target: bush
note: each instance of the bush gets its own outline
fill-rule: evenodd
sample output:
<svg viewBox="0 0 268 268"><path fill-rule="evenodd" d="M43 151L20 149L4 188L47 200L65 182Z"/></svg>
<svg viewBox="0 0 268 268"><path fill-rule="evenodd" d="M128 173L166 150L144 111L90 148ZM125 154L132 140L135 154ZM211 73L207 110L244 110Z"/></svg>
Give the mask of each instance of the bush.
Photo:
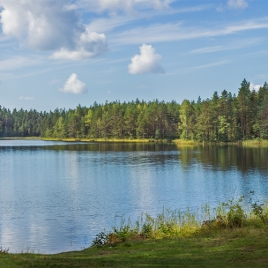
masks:
<svg viewBox="0 0 268 268"><path fill-rule="evenodd" d="M100 247L106 244L107 244L108 240L108 236L105 232L101 232L97 234L95 238L92 242L92 246L95 246Z"/></svg>
<svg viewBox="0 0 268 268"><path fill-rule="evenodd" d="M228 211L226 217L226 223L227 227L232 228L237 227L241 227L243 223L246 218L246 214L242 206L242 202L244 198L244 196L241 196L237 201L231 200L230 199L228 203L225 203L221 204L225 207L227 207Z"/></svg>

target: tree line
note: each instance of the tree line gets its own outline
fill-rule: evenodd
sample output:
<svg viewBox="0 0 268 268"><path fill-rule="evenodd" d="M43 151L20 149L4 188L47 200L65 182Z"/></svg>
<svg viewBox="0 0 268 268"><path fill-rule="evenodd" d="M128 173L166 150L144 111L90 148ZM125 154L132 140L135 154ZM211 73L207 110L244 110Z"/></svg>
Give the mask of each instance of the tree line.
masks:
<svg viewBox="0 0 268 268"><path fill-rule="evenodd" d="M131 138L174 139L179 138L188 140L205 141L230 141L250 139L268 139L268 85L265 81L258 91L250 90L250 83L244 79L241 84L237 96L224 90L219 95L216 91L210 99L203 100L199 97L196 101L185 100L180 104L175 101L167 102L155 100L147 102L138 100L122 103L118 101L102 104L95 103L89 107L83 107L79 105L74 109L57 109L47 112L39 112L35 110L10 110L0 106L0 137L28 137L32 136L50 138Z"/></svg>

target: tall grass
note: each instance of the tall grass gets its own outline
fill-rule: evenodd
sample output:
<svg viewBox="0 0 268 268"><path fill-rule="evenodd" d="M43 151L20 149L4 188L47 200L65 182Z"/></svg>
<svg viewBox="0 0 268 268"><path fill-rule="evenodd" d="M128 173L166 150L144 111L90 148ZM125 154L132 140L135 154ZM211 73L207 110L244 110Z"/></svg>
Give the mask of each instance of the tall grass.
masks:
<svg viewBox="0 0 268 268"><path fill-rule="evenodd" d="M91 242L93 246L112 245L133 240L148 239L179 238L188 237L203 231L213 229L219 229L249 227L261 227L268 226L268 201L264 204L252 203L247 208L242 204L244 198L243 196L237 200L232 199L225 203L220 204L217 208L212 209L207 205L200 211L193 213L189 211L183 212L175 210L165 209L156 217L152 217L148 214L144 214L134 223L129 220L122 219L121 223L117 226L114 226L110 232L105 231L97 234L95 239Z"/></svg>

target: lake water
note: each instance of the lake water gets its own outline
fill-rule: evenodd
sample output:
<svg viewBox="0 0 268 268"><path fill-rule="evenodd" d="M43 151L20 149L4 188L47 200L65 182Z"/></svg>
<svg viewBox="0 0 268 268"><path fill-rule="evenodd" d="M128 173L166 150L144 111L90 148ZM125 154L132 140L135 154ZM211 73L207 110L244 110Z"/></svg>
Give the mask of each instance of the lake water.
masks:
<svg viewBox="0 0 268 268"><path fill-rule="evenodd" d="M93 239L97 233L106 229L111 229L115 222L123 216L135 220L143 213L148 212L152 217L161 212L163 207L184 210L188 208L194 211L205 204L215 207L221 202L244 195L249 196L249 191L255 191L255 198L259 200L268 200L268 148L245 148L237 146L206 146L184 147L179 148L174 145L148 144L66 143L62 142L6 140L0 140L0 247L9 248L11 252L29 251L39 253L55 253L65 251L78 250L90 246Z"/></svg>

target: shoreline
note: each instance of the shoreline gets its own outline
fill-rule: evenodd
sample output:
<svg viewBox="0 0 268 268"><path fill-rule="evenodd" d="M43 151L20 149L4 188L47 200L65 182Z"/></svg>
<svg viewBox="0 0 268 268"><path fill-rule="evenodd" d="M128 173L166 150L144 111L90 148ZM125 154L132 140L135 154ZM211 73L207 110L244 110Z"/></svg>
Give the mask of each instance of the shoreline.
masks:
<svg viewBox="0 0 268 268"><path fill-rule="evenodd" d="M260 147L261 146L268 146L268 140L244 140L246 141L238 140L240 141L222 142L218 141L212 142L200 142L192 140L174 139L130 139L124 138L126 139L106 138L54 138L32 137L1 137L0 140L35 140L52 141L75 142L88 142L111 143L155 143L174 144L178 146L183 145L191 146L210 145L231 145Z"/></svg>
<svg viewBox="0 0 268 268"><path fill-rule="evenodd" d="M264 267L267 262L268 250L267 246L268 240L268 203L262 205L252 204L249 212L242 205L243 196L237 200L232 200L217 207L222 209L227 208L227 210L218 210L217 214L210 217L208 211L204 213L202 222L195 215L188 212L182 213L168 213L164 212L155 218L149 216L140 222L136 227L130 223L115 228L110 232L102 232L96 235L91 247L75 251L64 252L55 254L48 254L25 252L13 254L0 247L0 267L45 267L119 267L172 267L176 266L189 267L195 266L208 267L254 267Z"/></svg>

